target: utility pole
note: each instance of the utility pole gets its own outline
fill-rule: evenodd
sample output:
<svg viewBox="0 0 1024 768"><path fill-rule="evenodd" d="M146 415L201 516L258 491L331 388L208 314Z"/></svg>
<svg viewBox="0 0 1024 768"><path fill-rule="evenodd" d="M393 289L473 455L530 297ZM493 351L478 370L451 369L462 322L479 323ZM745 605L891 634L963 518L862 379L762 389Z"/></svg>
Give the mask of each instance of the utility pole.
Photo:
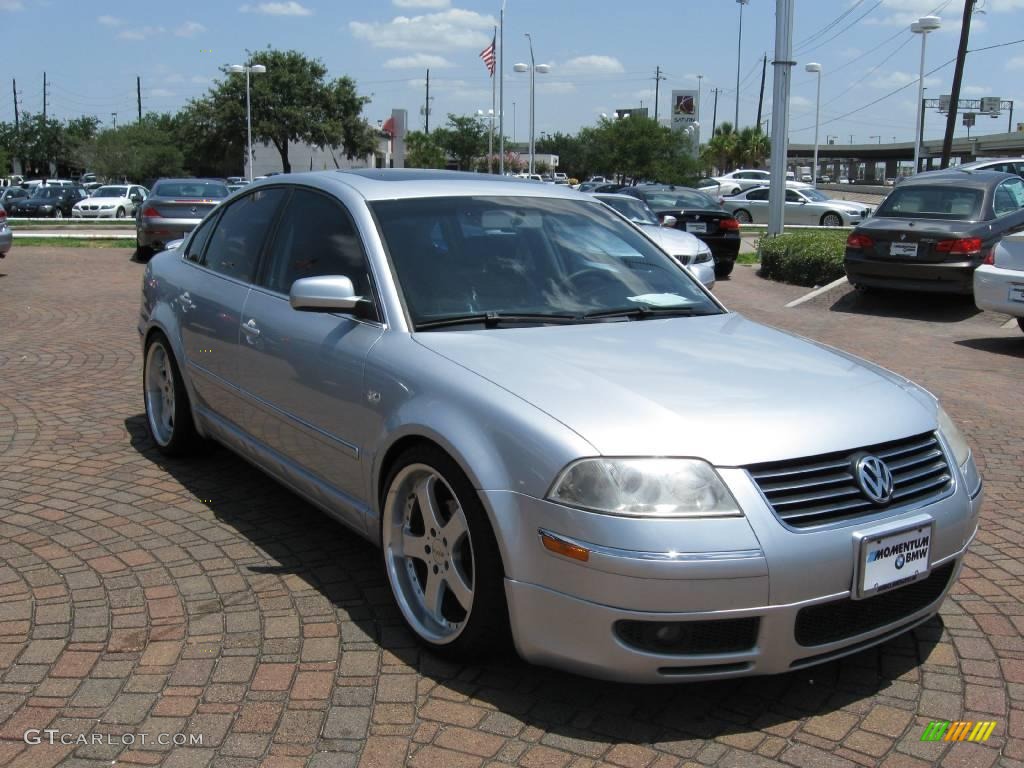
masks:
<svg viewBox="0 0 1024 768"><path fill-rule="evenodd" d="M141 88L141 77L137 75L137 100L138 120L141 124L142 116L142 111Z"/></svg>
<svg viewBox="0 0 1024 768"><path fill-rule="evenodd" d="M47 75L44 70L43 77L43 105L42 114L45 122L47 115Z"/></svg>
<svg viewBox="0 0 1024 768"><path fill-rule="evenodd" d="M426 88L424 113L425 115L425 133L429 134L430 95L430 72L428 68L426 71Z"/></svg>
<svg viewBox="0 0 1024 768"><path fill-rule="evenodd" d="M965 0L961 32L950 97L950 107L947 117L945 132L943 142L940 169L946 169L949 164L952 142L956 119L962 79L969 37L971 20L976 0Z"/></svg>
<svg viewBox="0 0 1024 768"><path fill-rule="evenodd" d="M762 72L760 86L760 91L757 116L757 122L756 124L760 131L763 102L766 72L767 57L766 53L763 57Z"/></svg>
<svg viewBox="0 0 1024 768"><path fill-rule="evenodd" d="M775 47L773 61L773 104L771 148L770 185L768 225L767 233L772 236L783 232L789 123L788 109L793 62L793 27L795 0L776 0L776 16Z"/></svg>
<svg viewBox="0 0 1024 768"><path fill-rule="evenodd" d="M712 128L712 132L711 136L714 137L717 120L717 110L718 96L720 89L716 87L713 91L714 93L713 123Z"/></svg>
<svg viewBox="0 0 1024 768"><path fill-rule="evenodd" d="M658 121L659 111L659 91L660 81L667 79L667 78L660 74L660 65L656 67L655 82L655 95L654 118L656 122Z"/></svg>
<svg viewBox="0 0 1024 768"><path fill-rule="evenodd" d="M16 80L12 78L12 90L14 101L15 129L18 130L19 126L19 110L17 98Z"/></svg>

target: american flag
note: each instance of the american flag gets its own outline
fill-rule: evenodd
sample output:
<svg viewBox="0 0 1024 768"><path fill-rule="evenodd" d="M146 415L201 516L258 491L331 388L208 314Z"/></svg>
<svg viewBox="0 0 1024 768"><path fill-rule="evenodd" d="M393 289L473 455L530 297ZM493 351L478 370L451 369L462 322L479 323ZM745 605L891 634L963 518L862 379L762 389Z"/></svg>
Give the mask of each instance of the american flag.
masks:
<svg viewBox="0 0 1024 768"><path fill-rule="evenodd" d="M483 61L488 70L490 75L493 76L495 72L496 62L495 52L496 50L496 36L486 49L480 52L479 56Z"/></svg>

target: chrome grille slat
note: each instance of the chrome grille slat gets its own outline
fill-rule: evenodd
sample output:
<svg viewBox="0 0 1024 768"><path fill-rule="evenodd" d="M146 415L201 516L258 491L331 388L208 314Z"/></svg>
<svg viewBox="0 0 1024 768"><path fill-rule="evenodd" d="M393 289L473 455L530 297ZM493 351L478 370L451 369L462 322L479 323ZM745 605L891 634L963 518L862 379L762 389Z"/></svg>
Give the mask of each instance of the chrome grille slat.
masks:
<svg viewBox="0 0 1024 768"><path fill-rule="evenodd" d="M925 505L945 493L952 484L952 473L936 435L930 433L848 451L746 467L748 472L778 517L784 522L795 527L807 527L848 519L910 504ZM888 505L877 506L864 496L854 476L854 466L857 458L869 453L883 460L892 472L894 487L892 499Z"/></svg>

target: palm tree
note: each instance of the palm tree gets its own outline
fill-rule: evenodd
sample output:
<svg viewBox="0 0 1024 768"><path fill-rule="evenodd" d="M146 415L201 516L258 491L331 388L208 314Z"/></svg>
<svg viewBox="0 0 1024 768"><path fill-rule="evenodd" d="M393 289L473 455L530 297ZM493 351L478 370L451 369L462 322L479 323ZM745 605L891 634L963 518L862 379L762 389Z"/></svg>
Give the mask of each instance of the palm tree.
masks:
<svg viewBox="0 0 1024 768"><path fill-rule="evenodd" d="M770 140L759 128L750 127L742 129L738 135L736 141L736 155L735 159L738 165L745 167L758 167L762 165L770 153Z"/></svg>
<svg viewBox="0 0 1024 768"><path fill-rule="evenodd" d="M737 159L737 149L738 135L730 122L724 122L715 128L713 137L706 144L702 154L702 158L706 164L714 166L721 172L727 172L735 166Z"/></svg>

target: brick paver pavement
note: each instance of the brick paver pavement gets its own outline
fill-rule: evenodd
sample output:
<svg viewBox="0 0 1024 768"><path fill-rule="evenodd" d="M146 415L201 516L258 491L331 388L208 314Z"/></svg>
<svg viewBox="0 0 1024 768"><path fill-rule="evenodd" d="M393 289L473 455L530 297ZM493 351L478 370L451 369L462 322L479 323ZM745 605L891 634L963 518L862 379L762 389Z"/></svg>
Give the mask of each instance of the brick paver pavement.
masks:
<svg viewBox="0 0 1024 768"><path fill-rule="evenodd" d="M143 423L136 318L141 268L122 251L16 248L0 266L0 766L268 766L517 766L670 768L682 765L759 766L957 766L1024 765L1024 598L1022 551L1024 336L949 299L909 300L826 297L789 311L780 307L803 290L764 283L743 266L717 289L731 307L868 357L922 382L943 398L976 447L988 484L984 522L959 585L937 620L876 649L797 674L712 684L639 687L590 681L504 659L483 667L447 664L419 650L397 619L375 550L223 449L193 462L161 459L147 440ZM996 732L986 744L921 743L920 732L930 719L997 720ZM155 743L160 733L202 737L202 744L175 746ZM25 729L53 729L55 744L26 745ZM94 742L62 745L59 734L97 736Z"/></svg>

